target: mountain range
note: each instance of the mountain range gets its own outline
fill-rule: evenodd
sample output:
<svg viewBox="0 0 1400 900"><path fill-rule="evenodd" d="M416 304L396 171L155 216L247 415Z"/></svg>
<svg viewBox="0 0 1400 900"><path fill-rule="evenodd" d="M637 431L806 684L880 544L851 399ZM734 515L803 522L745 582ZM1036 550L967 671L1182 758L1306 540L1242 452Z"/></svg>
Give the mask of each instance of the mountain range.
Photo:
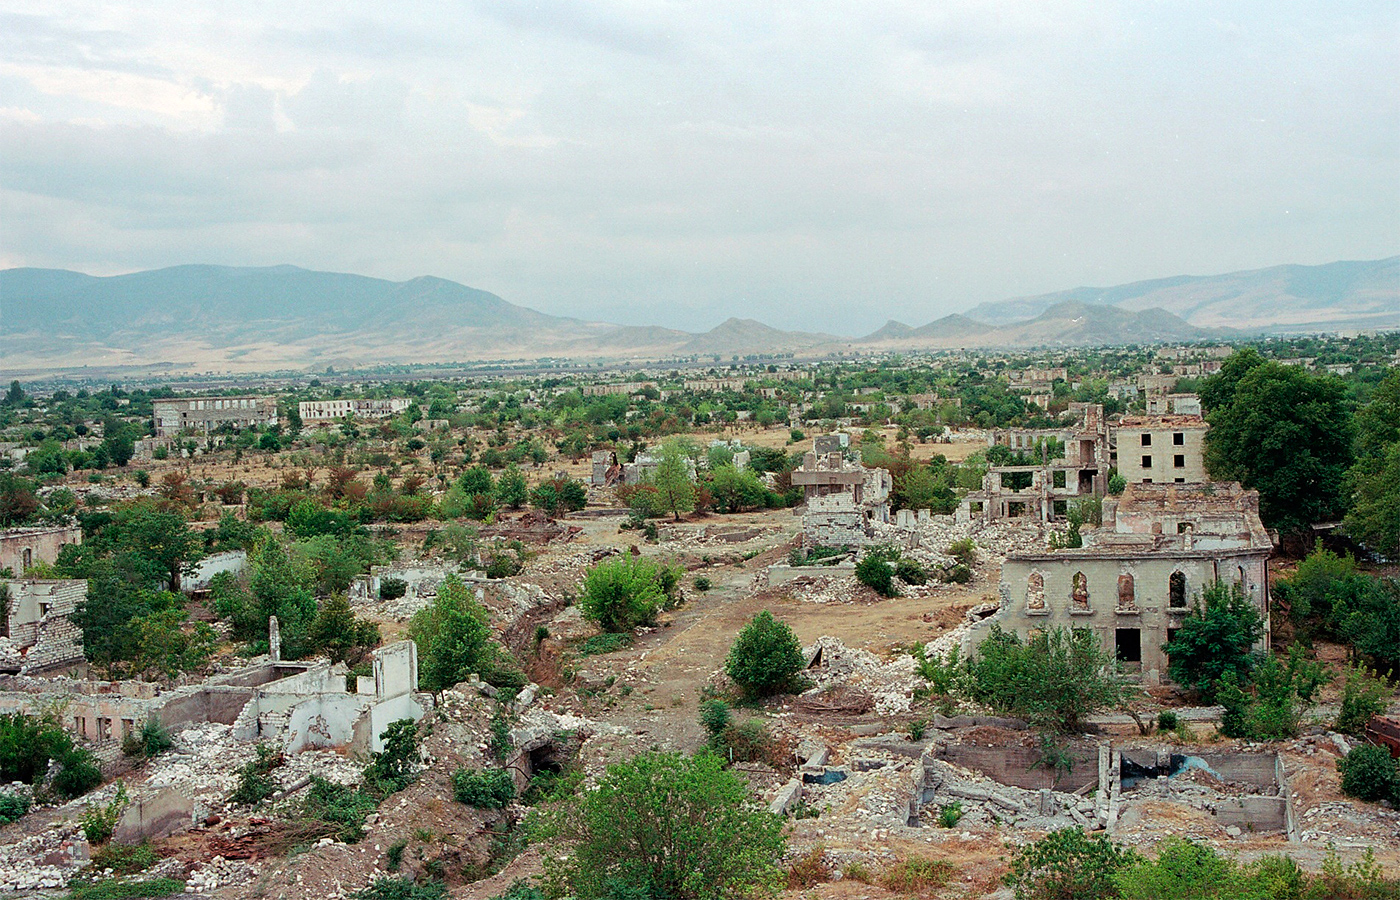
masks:
<svg viewBox="0 0 1400 900"><path fill-rule="evenodd" d="M779 330L751 319L730 318L709 331L698 334L657 326L618 325L549 315L511 303L494 294L431 276L400 282L286 266L253 268L189 265L100 278L66 270L19 268L0 271L0 373L34 373L72 367L138 367L172 371L259 371L391 363L437 363L553 357L634 360L716 355L798 352L807 355L868 350L1061 347L1207 340L1256 333L1400 328L1400 256L1382 260L1271 268L1216 276L1185 276L1104 288L1086 288L990 303L916 327L893 321L861 338Z"/></svg>

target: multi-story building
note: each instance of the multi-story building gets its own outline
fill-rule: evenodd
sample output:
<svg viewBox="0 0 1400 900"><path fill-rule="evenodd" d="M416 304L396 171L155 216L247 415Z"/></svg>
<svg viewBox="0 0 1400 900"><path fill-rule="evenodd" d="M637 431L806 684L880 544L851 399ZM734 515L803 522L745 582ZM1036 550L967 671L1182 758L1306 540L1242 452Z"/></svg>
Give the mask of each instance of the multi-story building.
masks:
<svg viewBox="0 0 1400 900"><path fill-rule="evenodd" d="M337 421L350 417L367 420L391 418L407 410L413 401L405 398L371 399L337 399L313 401L303 401L298 404L299 415L304 425Z"/></svg>
<svg viewBox="0 0 1400 900"><path fill-rule="evenodd" d="M1203 458L1205 439L1209 426L1200 416L1173 415L1125 416L1116 425L1117 470L1128 483L1202 483L1207 481Z"/></svg>
<svg viewBox="0 0 1400 900"><path fill-rule="evenodd" d="M0 531L0 570L8 570L16 577L22 577L27 569L39 564L55 564L62 548L68 544L81 544L83 531L78 526L58 526L19 527Z"/></svg>
<svg viewBox="0 0 1400 900"><path fill-rule="evenodd" d="M276 426L280 424L275 397L210 397L163 399L154 400L153 417L157 437L171 437L187 431L206 434L223 426L230 426L237 429L258 426Z"/></svg>
<svg viewBox="0 0 1400 900"><path fill-rule="evenodd" d="M966 651L975 648L994 623L1025 638L1055 627L1090 628L1127 671L1139 673L1146 684L1158 684L1166 675L1168 659L1163 649L1207 585L1220 581L1235 584L1264 617L1263 648L1269 641L1267 560L1274 547L1258 515L1258 494L1232 482L1200 484L1129 484L1121 497L1104 500L1103 527L1084 529L1082 548L1011 554L1003 565L1000 578L1001 609L978 625L965 642Z"/></svg>

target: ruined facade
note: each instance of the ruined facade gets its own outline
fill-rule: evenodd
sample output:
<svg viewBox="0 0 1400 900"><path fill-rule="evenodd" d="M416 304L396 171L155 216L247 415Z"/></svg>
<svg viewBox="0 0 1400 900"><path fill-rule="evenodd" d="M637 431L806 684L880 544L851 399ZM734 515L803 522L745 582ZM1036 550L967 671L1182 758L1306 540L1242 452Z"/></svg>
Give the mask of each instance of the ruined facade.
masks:
<svg viewBox="0 0 1400 900"><path fill-rule="evenodd" d="M1210 426L1198 415L1151 415L1126 417L1120 420L1115 429L1117 466L1120 475L1129 483L1202 483L1208 480L1204 465L1205 436Z"/></svg>
<svg viewBox="0 0 1400 900"><path fill-rule="evenodd" d="M35 565L55 563L62 548L68 544L82 544L82 530L77 526L58 526L22 527L0 531L0 570L8 569L14 576L22 576L27 569Z"/></svg>
<svg viewBox="0 0 1400 900"><path fill-rule="evenodd" d="M391 418L407 410L413 402L406 398L389 398L385 399L339 399L312 401L303 401L298 404L299 415L304 425L332 422L341 420L348 416L356 419L371 420Z"/></svg>
<svg viewBox="0 0 1400 900"><path fill-rule="evenodd" d="M1025 638L1032 632L1059 627L1091 628L1128 671L1139 673L1146 684L1158 684L1166 677L1167 659L1162 649L1207 585L1220 581L1237 584L1265 619L1264 647L1268 644L1268 600L1267 559L1274 548L1258 516L1258 494L1235 483L1183 484L1129 484L1122 497L1104 500L1104 526L1085 529L1083 548L1011 554L1003 565L1000 582L1001 610L977 625L967 641L968 650L976 646L994 623Z"/></svg>
<svg viewBox="0 0 1400 900"><path fill-rule="evenodd" d="M591 459L591 472L590 483L595 486L610 486L619 482L623 476L623 472L617 456L614 450L598 450L593 452Z"/></svg>
<svg viewBox="0 0 1400 900"><path fill-rule="evenodd" d="M1063 444L1064 456L1054 459L1045 458L1027 465L990 466L983 479L982 489L966 494L957 511L957 521L965 522L977 519L988 522L1009 518L1025 517L1032 521L1047 522L1064 519L1071 499L1106 493L1111 459L1109 432L1101 404L1073 403L1069 409L1078 419L1074 426L1055 430L1003 429L992 432L989 444L1005 446L1017 452L1034 452L1036 446L1051 438Z"/></svg>
<svg viewBox="0 0 1400 900"><path fill-rule="evenodd" d="M840 448L845 446L844 435L824 435L813 440L816 451L805 454L802 466L791 472L792 485L803 487L806 509L804 516L804 543L808 546L841 546L866 544L869 539L869 523L889 524L890 519L889 495L893 487L892 475L885 469L864 467L857 451L851 460L846 459Z"/></svg>
<svg viewBox="0 0 1400 900"><path fill-rule="evenodd" d="M0 581L0 614L0 671L27 674L50 671L82 663L84 659L81 631L69 618L86 596L87 581L79 579L23 579Z"/></svg>
<svg viewBox="0 0 1400 900"><path fill-rule="evenodd" d="M238 429L257 426L273 427L280 424L275 397L214 397L158 399L153 402L153 417L157 437L171 437L187 431L205 434L227 425Z"/></svg>

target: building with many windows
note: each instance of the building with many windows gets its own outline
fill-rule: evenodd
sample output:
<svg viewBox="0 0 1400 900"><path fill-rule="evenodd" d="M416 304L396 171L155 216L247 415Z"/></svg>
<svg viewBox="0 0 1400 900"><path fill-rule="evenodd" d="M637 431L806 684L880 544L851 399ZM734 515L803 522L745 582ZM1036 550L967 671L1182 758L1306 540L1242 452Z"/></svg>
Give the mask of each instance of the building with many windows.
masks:
<svg viewBox="0 0 1400 900"><path fill-rule="evenodd" d="M157 437L172 437L186 431L207 434L223 426L239 429L257 426L270 427L280 425L276 398L244 396L240 397L209 397L158 399L153 402L153 418Z"/></svg>

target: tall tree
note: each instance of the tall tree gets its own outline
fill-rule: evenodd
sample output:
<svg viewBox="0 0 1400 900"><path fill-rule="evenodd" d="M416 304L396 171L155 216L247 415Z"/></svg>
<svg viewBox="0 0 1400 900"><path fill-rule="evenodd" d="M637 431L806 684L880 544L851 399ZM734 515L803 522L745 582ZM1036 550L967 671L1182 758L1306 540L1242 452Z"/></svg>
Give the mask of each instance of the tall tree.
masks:
<svg viewBox="0 0 1400 900"><path fill-rule="evenodd" d="M659 462L651 481L656 488L664 511L672 513L675 520L679 521L680 513L692 511L695 505L695 488L691 478L684 451L677 442L668 440L661 445Z"/></svg>
<svg viewBox="0 0 1400 900"><path fill-rule="evenodd" d="M1205 381L1215 395L1228 397L1210 412L1205 457L1206 468L1214 480L1235 480L1260 492L1263 522L1286 531L1300 531L1314 523L1339 519L1345 510L1344 480L1352 460L1353 423L1342 383L1331 376L1314 376L1297 367L1263 361L1249 368L1230 389L1226 371Z"/></svg>
<svg viewBox="0 0 1400 900"><path fill-rule="evenodd" d="M1390 559L1400 559L1400 368L1393 368L1377 388L1368 404L1356 413L1356 462L1349 473L1353 488L1352 507L1345 521L1346 531Z"/></svg>

